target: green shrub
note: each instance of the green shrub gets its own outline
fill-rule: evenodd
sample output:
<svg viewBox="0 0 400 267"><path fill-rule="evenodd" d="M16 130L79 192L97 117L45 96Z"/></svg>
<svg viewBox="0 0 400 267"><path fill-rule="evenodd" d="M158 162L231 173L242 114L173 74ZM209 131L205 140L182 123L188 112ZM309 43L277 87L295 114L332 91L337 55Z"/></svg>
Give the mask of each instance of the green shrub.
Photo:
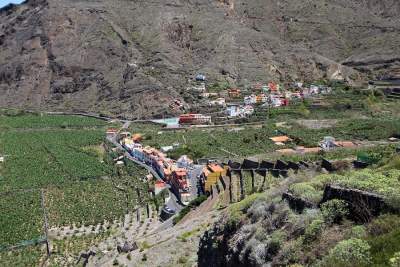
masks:
<svg viewBox="0 0 400 267"><path fill-rule="evenodd" d="M400 252L396 252L390 260L390 263L392 267L400 267Z"/></svg>
<svg viewBox="0 0 400 267"><path fill-rule="evenodd" d="M352 227L349 234L350 238L359 238L361 239L366 237L367 236L367 232L365 226L361 225L357 225L357 226Z"/></svg>
<svg viewBox="0 0 400 267"><path fill-rule="evenodd" d="M306 183L297 183L290 186L289 191L295 195L296 196L301 198L312 202L317 203L322 199L322 191L319 191L314 188L310 183L304 182Z"/></svg>
<svg viewBox="0 0 400 267"><path fill-rule="evenodd" d="M182 256L180 258L179 256L178 263L181 264L185 264L189 261L188 260L186 257Z"/></svg>
<svg viewBox="0 0 400 267"><path fill-rule="evenodd" d="M229 207L229 219L227 223L228 224L228 228L233 229L236 227L240 220L246 212L253 204L256 201L264 201L266 196L262 193L255 193L245 198L241 201L237 203L233 204Z"/></svg>
<svg viewBox="0 0 400 267"><path fill-rule="evenodd" d="M281 249L282 245L286 238L286 234L284 231L280 230L273 232L270 237L268 244L268 252L272 255L276 255L279 251Z"/></svg>
<svg viewBox="0 0 400 267"><path fill-rule="evenodd" d="M326 202L321 205L321 212L324 219L326 223L330 224L335 223L340 223L349 213L348 204L346 201L335 199Z"/></svg>
<svg viewBox="0 0 400 267"><path fill-rule="evenodd" d="M398 178L400 175L400 171L394 169L384 172L368 169L363 170L347 172L343 175L322 175L315 178L309 183L312 187L322 190L326 184L336 184L346 188L357 189L372 192L380 195L384 197L387 204L394 208L400 209L400 182Z"/></svg>
<svg viewBox="0 0 400 267"><path fill-rule="evenodd" d="M390 266L390 260L396 252L400 251L400 229L398 228L392 231L378 236L368 237L367 240L371 248L371 256L374 266Z"/></svg>
<svg viewBox="0 0 400 267"><path fill-rule="evenodd" d="M367 227L368 233L372 236L376 236L385 234L400 228L400 216L391 214L384 214L373 220Z"/></svg>
<svg viewBox="0 0 400 267"><path fill-rule="evenodd" d="M321 234L324 227L324 221L320 219L316 219L312 221L311 224L306 227L304 237L304 242L305 244L309 244L310 242L314 241L319 238L320 234Z"/></svg>
<svg viewBox="0 0 400 267"><path fill-rule="evenodd" d="M349 239L340 242L336 245L322 261L320 266L326 266L349 267L355 267L367 265L371 262L370 249L370 245L366 241L359 239Z"/></svg>
<svg viewBox="0 0 400 267"><path fill-rule="evenodd" d="M301 256L301 252L304 245L303 246L304 241L303 238L299 238L295 240L290 240L290 241L285 243L285 244L282 248L280 254L279 261L283 266L287 266L291 263L297 262L300 260Z"/></svg>

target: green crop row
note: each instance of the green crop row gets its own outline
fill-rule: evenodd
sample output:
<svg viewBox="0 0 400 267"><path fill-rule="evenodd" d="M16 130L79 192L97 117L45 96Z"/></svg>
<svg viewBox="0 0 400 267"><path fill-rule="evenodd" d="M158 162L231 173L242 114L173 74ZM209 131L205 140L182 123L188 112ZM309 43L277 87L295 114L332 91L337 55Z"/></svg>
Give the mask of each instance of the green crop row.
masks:
<svg viewBox="0 0 400 267"><path fill-rule="evenodd" d="M29 114L22 114L24 115L8 116L0 115L0 128L6 129L25 128L56 128L79 127L87 127L104 126L108 123L102 120L84 116L71 116L63 115Z"/></svg>
<svg viewBox="0 0 400 267"><path fill-rule="evenodd" d="M43 236L43 213L41 207L41 199L39 190L24 192L26 191L22 191L10 193L4 193L0 195L0 208L1 212L0 217L0 248L18 244L24 241L39 239Z"/></svg>
<svg viewBox="0 0 400 267"><path fill-rule="evenodd" d="M59 226L67 227L73 224L78 226L101 223L105 220L112 221L120 218L128 211L134 210L138 205L146 203L149 199L147 183L143 178L147 172L133 164L126 167L120 167L124 170L119 177L113 161L104 150L102 144L105 140L105 132L101 129L64 129L60 123L64 120L69 122L69 125L85 128L97 125L104 125L103 121L89 119L89 123L84 117L61 116L49 117L44 118L33 115L22 115L10 117L0 116L1 127L6 125L0 133L0 155L6 155L4 163L0 163L0 229L0 246L16 245L22 242L40 239L43 235L43 215L40 203L40 189L44 189L45 201L50 227ZM24 129L18 130L18 128L35 128L44 126L48 129ZM2 254L5 258L8 254Z"/></svg>
<svg viewBox="0 0 400 267"><path fill-rule="evenodd" d="M292 137L298 140L298 145L313 146L317 146L320 141L326 136L330 136L334 137L338 140L357 140L361 141L365 140L372 141L385 140L394 135L400 135L400 119L352 119L350 120L345 120L341 121L335 126L330 128L316 129L311 129L300 126L293 127L290 129L284 131Z"/></svg>
<svg viewBox="0 0 400 267"><path fill-rule="evenodd" d="M48 210L50 226L63 226L75 224L80 225L91 225L103 222L105 220L111 221L117 218L121 218L125 213L127 204L124 193L115 188L110 180L97 180L95 181L84 181L72 183L67 186L58 187L54 186L50 187L46 190L46 206ZM135 202L132 199L132 204Z"/></svg>
<svg viewBox="0 0 400 267"><path fill-rule="evenodd" d="M64 130L59 130L55 131L25 132L5 132L2 137L2 141L0 150L7 156L4 164L0 181L0 191L10 190L24 188L37 188L44 187L51 184L59 184L73 180L77 180L107 176L110 172L110 167L100 162L98 158L83 150L84 146L99 145L103 141L104 135L101 131L85 130L68 131Z"/></svg>
<svg viewBox="0 0 400 267"><path fill-rule="evenodd" d="M0 252L0 265L3 266L24 267L29 266L41 266L45 253L45 249L41 246L28 246L30 247L21 248L16 250L10 251L6 251Z"/></svg>

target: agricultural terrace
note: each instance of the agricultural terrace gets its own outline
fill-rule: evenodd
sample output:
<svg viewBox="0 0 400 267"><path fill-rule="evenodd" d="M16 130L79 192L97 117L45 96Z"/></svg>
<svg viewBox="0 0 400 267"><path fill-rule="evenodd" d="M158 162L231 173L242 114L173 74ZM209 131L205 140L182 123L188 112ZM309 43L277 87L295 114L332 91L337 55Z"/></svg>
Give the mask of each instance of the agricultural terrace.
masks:
<svg viewBox="0 0 400 267"><path fill-rule="evenodd" d="M3 111L0 110L0 129L18 129L25 128L29 129L48 128L82 128L99 127L103 127L107 125L106 121L101 120L89 117L81 116L57 115L37 114L17 112Z"/></svg>
<svg viewBox="0 0 400 267"><path fill-rule="evenodd" d="M365 141L367 142L378 141L382 141L386 142L389 137L400 135L400 118L384 118L380 119L366 118L362 119L349 119L335 120L333 124L326 127L314 128L305 126L296 120L289 120L283 125L277 124L275 120L268 121L257 126L239 126L235 128L212 128L206 129L198 128L194 128L182 130L163 130L161 126L142 124L131 124L131 130L135 133L142 133L144 136L144 144L159 148L165 146L170 146L176 143L181 145L174 151L168 153L173 158L183 154L187 154L194 158L209 157L217 157L240 158L257 155L269 154L277 149L290 148L301 145L301 146L314 147L326 136L332 136L339 140ZM295 141L287 143L285 146L277 146L268 138L283 134L287 134ZM360 147L361 150L365 149Z"/></svg>
<svg viewBox="0 0 400 267"><path fill-rule="evenodd" d="M107 122L91 118L76 116L60 116L25 114L4 114L0 116L0 155L5 156L4 162L0 164L0 207L2 211L0 215L0 249L16 245L39 242L43 239L43 210L41 206L41 189L44 193L44 200L50 227L79 227L85 225L94 225L108 221L119 220L128 212L136 209L138 205L143 205L149 201L147 181L142 179L148 172L127 161L118 171L113 160L119 155L105 144L105 129L110 126ZM34 248L29 253L36 256ZM2 258L7 256L0 254Z"/></svg>

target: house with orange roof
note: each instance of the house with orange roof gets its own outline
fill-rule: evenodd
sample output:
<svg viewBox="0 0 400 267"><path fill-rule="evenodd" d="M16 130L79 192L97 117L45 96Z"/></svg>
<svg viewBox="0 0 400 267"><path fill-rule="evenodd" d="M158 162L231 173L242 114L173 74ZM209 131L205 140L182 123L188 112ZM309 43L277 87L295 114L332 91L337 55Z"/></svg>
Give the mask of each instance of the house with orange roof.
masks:
<svg viewBox="0 0 400 267"><path fill-rule="evenodd" d="M167 188L167 184L165 182L158 180L157 180L154 185L154 191L155 195L159 194L162 191Z"/></svg>
<svg viewBox="0 0 400 267"><path fill-rule="evenodd" d="M293 140L287 136L275 136L277 137L272 137L269 139L276 143L285 143Z"/></svg>
<svg viewBox="0 0 400 267"><path fill-rule="evenodd" d="M210 193L211 193L212 187L213 185L217 183L220 178L221 177L226 176L227 168L224 168L220 165L215 163L211 163L204 167L202 177L203 175L204 191Z"/></svg>
<svg viewBox="0 0 400 267"><path fill-rule="evenodd" d="M241 93L241 90L236 88L231 88L233 89L229 89L228 92L229 97L233 98L237 98L240 97Z"/></svg>
<svg viewBox="0 0 400 267"><path fill-rule="evenodd" d="M176 168L172 170L172 173L170 177L169 182L171 186L172 191L176 194L181 201L183 201L182 198L182 194L187 193L189 193L189 186L187 174L187 170L183 168Z"/></svg>

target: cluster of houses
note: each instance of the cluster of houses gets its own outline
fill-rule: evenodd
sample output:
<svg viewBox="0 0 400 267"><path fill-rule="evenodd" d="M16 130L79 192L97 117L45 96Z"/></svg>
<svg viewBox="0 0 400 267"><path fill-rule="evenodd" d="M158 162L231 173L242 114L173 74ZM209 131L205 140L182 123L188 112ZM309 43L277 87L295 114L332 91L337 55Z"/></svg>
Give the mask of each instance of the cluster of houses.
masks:
<svg viewBox="0 0 400 267"><path fill-rule="evenodd" d="M182 168L173 160L169 158L162 152L154 148L148 146L144 147L140 142L141 140L134 139L129 133L123 133L123 135L120 134L120 143L130 154L134 158L152 168L163 180L170 185L173 191L180 199L184 203L189 202L191 198L190 193L190 186L192 186L187 178L188 174L186 168ZM162 183L158 182L157 187L162 187Z"/></svg>
<svg viewBox="0 0 400 267"><path fill-rule="evenodd" d="M333 150L337 148L352 148L357 146L357 144L351 141L337 141L334 137L326 136L319 144L319 146L315 147L311 147L297 146L293 148L287 148L276 150L276 152L283 154L298 154L317 153L323 151L328 151ZM291 137L285 136L278 136L270 138L277 146L283 146L287 143L292 141Z"/></svg>
<svg viewBox="0 0 400 267"><path fill-rule="evenodd" d="M173 192L183 204L187 204L201 193L206 194L210 194L212 185L216 183L218 179L226 174L227 168L215 162L207 162L201 165L195 166L192 160L185 155L181 156L178 160L174 160L167 157L165 153L155 148L147 146L143 146L141 143L141 135L137 134L132 135L128 132L119 133L119 142L130 154L134 158L152 168L164 181L157 181L155 185L155 189L158 193L168 184ZM201 168L200 174L195 177L191 177L191 171L195 168Z"/></svg>
<svg viewBox="0 0 400 267"><path fill-rule="evenodd" d="M261 106L274 108L278 107L287 106L293 101L301 100L321 94L327 94L331 93L332 89L326 86L316 85L305 86L302 82L296 82L290 85L290 90L285 90L279 83L270 82L266 84L260 83L256 83L251 87L249 95L249 90L243 91L237 88L233 88L219 92L207 92L206 83L206 77L200 74L196 76L196 85L190 88L190 89L199 93L199 96L206 100L208 106L220 107L225 110L225 115L232 118L237 117L250 117L254 112L254 107L259 105ZM190 123L197 124L201 123L202 119L182 118L184 124L188 121ZM207 117L207 123L212 123L208 119Z"/></svg>

